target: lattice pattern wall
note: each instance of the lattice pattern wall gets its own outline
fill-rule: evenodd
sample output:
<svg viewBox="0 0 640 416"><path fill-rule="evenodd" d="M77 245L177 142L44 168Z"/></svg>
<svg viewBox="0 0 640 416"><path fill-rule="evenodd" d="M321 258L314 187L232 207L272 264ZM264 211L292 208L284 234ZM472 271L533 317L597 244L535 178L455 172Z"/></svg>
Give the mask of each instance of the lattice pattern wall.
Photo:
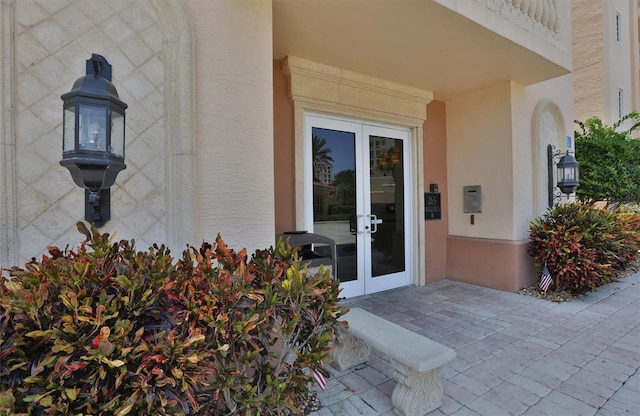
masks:
<svg viewBox="0 0 640 416"><path fill-rule="evenodd" d="M135 0L90 1L86 0L21 0L14 3L15 66L17 111L15 117L16 198L18 229L18 254L21 262L43 253L48 245L79 244L81 237L75 229L75 223L84 217L84 191L73 184L69 172L60 166L62 133L62 103L60 95L70 90L75 79L84 75L84 62L94 52L105 56L113 66L113 80L121 99L127 103L126 158L127 169L120 173L112 190L112 220L102 228L102 232L117 232L117 238L135 238L138 248L146 248L150 243L166 241L166 183L165 161L163 33L148 3Z"/></svg>

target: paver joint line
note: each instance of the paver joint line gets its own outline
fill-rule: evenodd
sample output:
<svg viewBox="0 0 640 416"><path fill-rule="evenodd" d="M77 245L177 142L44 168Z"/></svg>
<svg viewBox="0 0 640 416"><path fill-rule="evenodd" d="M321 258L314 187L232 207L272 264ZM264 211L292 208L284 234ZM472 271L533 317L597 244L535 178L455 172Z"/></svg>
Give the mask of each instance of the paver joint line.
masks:
<svg viewBox="0 0 640 416"><path fill-rule="evenodd" d="M452 415L456 416L498 414L542 415L573 414L605 416L636 413L640 406L640 272L616 282L609 287L601 288L579 299L560 304L444 279L423 287L409 287L346 301L347 306L363 309L383 317L387 314L391 319L436 341L458 351L458 358L443 367L444 391L441 407L428 416ZM376 385L364 391L350 392L347 385L339 380L355 382L354 369L340 372L332 369L331 392L318 391L318 397L325 407L309 416L339 416L328 409L364 409L366 415L389 416L393 414L391 385L395 367L384 354L374 348L368 360L359 365L356 373L370 383L369 374L375 379ZM371 410L357 405L359 397Z"/></svg>

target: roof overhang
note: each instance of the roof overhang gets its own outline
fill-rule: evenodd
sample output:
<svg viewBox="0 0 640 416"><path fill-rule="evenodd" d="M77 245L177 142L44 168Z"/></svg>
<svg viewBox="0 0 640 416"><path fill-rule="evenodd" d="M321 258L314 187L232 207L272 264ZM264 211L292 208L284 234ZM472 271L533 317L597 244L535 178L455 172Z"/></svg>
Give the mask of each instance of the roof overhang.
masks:
<svg viewBox="0 0 640 416"><path fill-rule="evenodd" d="M273 13L274 59L280 60L291 55L433 92L435 99L445 101L467 92L504 82L514 81L523 85L529 85L569 73L571 58L568 52L561 51L511 22L500 21L500 15L484 17L484 25L433 1L375 0L273 0ZM488 28L497 20L493 28Z"/></svg>

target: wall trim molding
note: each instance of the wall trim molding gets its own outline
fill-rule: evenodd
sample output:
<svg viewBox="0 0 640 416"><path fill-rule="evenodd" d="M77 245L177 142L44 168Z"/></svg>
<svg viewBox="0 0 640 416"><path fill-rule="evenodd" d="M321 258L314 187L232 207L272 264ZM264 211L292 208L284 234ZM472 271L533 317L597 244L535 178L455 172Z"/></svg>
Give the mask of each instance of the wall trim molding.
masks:
<svg viewBox="0 0 640 416"><path fill-rule="evenodd" d="M18 249L18 234L16 172L16 131L15 126L17 109L16 105L15 76L15 53L14 20L15 5L14 0L3 0L0 4L0 155L0 267L9 267L16 264Z"/></svg>
<svg viewBox="0 0 640 416"><path fill-rule="evenodd" d="M546 149L548 144L551 144L560 150L566 150L566 142L564 141L565 123L560 107L554 102L548 99L543 99L537 103L534 109L532 117L532 133L531 138L533 194L533 211L534 217L540 216L546 211L548 204L548 179L547 154Z"/></svg>
<svg viewBox="0 0 640 416"><path fill-rule="evenodd" d="M165 159L166 185L166 233L168 246L175 250L181 251L187 243L194 244L197 226L195 203L195 130L194 45L191 23L182 3L171 0L148 0L148 4L156 15L163 29L164 61L165 143L167 151Z"/></svg>

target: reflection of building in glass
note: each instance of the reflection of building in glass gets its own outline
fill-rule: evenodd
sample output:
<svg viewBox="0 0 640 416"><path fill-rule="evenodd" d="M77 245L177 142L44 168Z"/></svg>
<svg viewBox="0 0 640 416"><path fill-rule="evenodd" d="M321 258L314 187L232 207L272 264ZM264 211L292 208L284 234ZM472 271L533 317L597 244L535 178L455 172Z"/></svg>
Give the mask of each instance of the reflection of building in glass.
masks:
<svg viewBox="0 0 640 416"><path fill-rule="evenodd" d="M325 185L330 185L333 180L333 166L328 163L314 163L314 179L319 182Z"/></svg>
<svg viewBox="0 0 640 416"><path fill-rule="evenodd" d="M335 194L335 187L318 182L314 182L313 187L313 205L314 217L316 221L325 221L329 220L333 210L332 207L336 205Z"/></svg>
<svg viewBox="0 0 640 416"><path fill-rule="evenodd" d="M371 175L374 176L386 176L392 173L395 166L400 162L401 152L401 147L397 149L397 145L393 139L391 139L380 137L372 137L370 143L370 147L369 151Z"/></svg>
<svg viewBox="0 0 640 416"><path fill-rule="evenodd" d="M370 143L369 152L370 168L372 172L376 171L378 167L378 158L382 150L381 148L382 140L379 138L374 138L376 139L371 138Z"/></svg>
<svg viewBox="0 0 640 416"><path fill-rule="evenodd" d="M395 167L401 167L401 162L402 146L401 142L393 139L381 137L371 137L369 153L370 159L370 191L372 203L387 203L394 202L396 198L395 191L395 184L393 175Z"/></svg>

